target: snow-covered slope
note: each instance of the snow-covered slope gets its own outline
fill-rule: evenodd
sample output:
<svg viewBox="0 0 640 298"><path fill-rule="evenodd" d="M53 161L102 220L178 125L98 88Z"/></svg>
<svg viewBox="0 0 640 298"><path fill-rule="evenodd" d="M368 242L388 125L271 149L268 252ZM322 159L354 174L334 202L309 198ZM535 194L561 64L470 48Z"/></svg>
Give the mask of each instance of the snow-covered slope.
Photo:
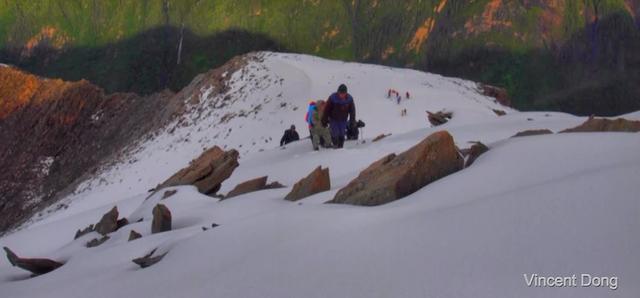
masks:
<svg viewBox="0 0 640 298"><path fill-rule="evenodd" d="M28 274L0 260L0 292L2 297L469 297L637 297L640 293L639 229L640 225L640 153L640 138L634 133L580 133L508 138L521 130L546 128L556 131L579 125L584 119L561 113L520 112L497 105L492 99L479 94L471 82L408 70L324 60L304 55L260 53L238 72L231 74L231 89L223 94L204 88L199 103L192 106L187 121L174 124L122 158L122 162L82 185L75 194L63 200L69 207L37 219L22 230L0 239L0 244L26 256L44 256L67 262L54 272L28 280ZM492 148L471 167L435 182L404 199L378 207L361 207L323 204L370 163L391 152L402 152L433 132L448 129L461 149L471 141L482 141ZM162 201L172 211L174 231L150 235L151 208L161 200L162 192L146 200L147 192L213 144L241 151L240 166L222 186L221 193L227 193L236 183L264 175L290 186L320 164L330 169L332 189L295 203L282 200L290 188L260 191L221 201L199 194L192 186L176 187L177 194ZM358 117L367 123L363 134L367 141L381 133L394 134L378 142L348 142L345 149L313 152L307 139L279 149L278 142L283 129L294 123L305 136L304 114L308 100L325 98L344 81L356 99ZM559 275L584 274L620 277L616 291L606 287L527 288L524 274ZM96 233L73 240L74 231L96 221L114 205L133 223L115 232L107 242L96 248L83 247ZM160 263L142 270L130 261L155 249L168 253ZM453 111L454 119L442 126L430 129L424 110L437 111L443 109ZM413 96L399 105L385 97L389 87ZM127 243L132 228L145 236ZM507 116L497 117L492 108L508 111ZM409 111L406 117L399 116L404 107ZM203 231L213 223L221 226ZM624 117L640 118L637 112Z"/></svg>

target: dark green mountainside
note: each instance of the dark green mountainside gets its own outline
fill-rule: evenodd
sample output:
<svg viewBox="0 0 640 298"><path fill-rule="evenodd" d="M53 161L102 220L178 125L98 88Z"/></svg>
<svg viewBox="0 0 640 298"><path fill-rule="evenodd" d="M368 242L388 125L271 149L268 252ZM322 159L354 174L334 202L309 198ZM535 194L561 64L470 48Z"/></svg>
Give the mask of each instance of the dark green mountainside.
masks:
<svg viewBox="0 0 640 298"><path fill-rule="evenodd" d="M380 0L363 1L357 0L330 1L310 0L239 0L235 1L201 0L31 0L0 0L0 62L13 64L40 75L70 80L87 79L111 91L132 91L145 94L168 88L178 90L187 84L196 74L220 65L235 55L257 50L291 51L339 59L408 67L480 81L507 88L516 106L522 109L555 109L581 114L611 115L640 109L640 0L424 0L402 1Z"/></svg>

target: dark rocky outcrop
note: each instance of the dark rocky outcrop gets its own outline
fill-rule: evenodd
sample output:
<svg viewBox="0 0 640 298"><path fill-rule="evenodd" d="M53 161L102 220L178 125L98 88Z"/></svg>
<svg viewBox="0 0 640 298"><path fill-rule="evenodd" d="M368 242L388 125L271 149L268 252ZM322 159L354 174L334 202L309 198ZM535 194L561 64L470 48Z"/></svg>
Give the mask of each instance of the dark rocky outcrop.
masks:
<svg viewBox="0 0 640 298"><path fill-rule="evenodd" d="M137 239L142 238L142 235L134 230L131 230L129 236L128 241L132 241Z"/></svg>
<svg viewBox="0 0 640 298"><path fill-rule="evenodd" d="M8 247L4 247L5 252L8 259L11 265L18 267L31 272L35 275L45 274L54 270L62 266L64 264L50 259L38 258L20 258L12 251Z"/></svg>
<svg viewBox="0 0 640 298"><path fill-rule="evenodd" d="M613 120L606 119L602 118L598 118L590 117L587 121L580 125L579 126L561 131L560 133L577 132L640 132L640 121L636 121L620 118Z"/></svg>
<svg viewBox="0 0 640 298"><path fill-rule="evenodd" d="M533 136L538 135L553 134L553 132L551 130L547 129L535 129L533 130L527 130L516 133L512 138L518 137Z"/></svg>
<svg viewBox="0 0 640 298"><path fill-rule="evenodd" d="M152 226L152 233L158 233L168 231L170 231L172 226L172 218L170 210L166 206L162 204L157 204L152 211L153 215Z"/></svg>
<svg viewBox="0 0 640 298"><path fill-rule="evenodd" d="M433 113L429 111L427 111L428 117L429 122L434 126L438 126L447 123L452 117L452 112L438 111L440 112Z"/></svg>
<svg viewBox="0 0 640 298"><path fill-rule="evenodd" d="M197 187L199 192L210 195L216 193L220 188L222 182L228 178L239 165L238 161L239 153L235 150L224 151L215 145L214 147L204 152L196 159L192 161L187 167L183 168L157 187L154 189L160 189L166 187L182 185L193 185Z"/></svg>
<svg viewBox="0 0 640 298"><path fill-rule="evenodd" d="M456 172L463 168L464 162L455 145L452 137L447 131L440 131L429 136L415 146L400 154L390 154L373 163L346 186L340 190L332 200L326 203L339 203L368 206L381 205L404 197L411 194L432 182L448 175Z"/></svg>
<svg viewBox="0 0 640 298"><path fill-rule="evenodd" d="M498 116L502 116L506 115L506 112L502 110L496 109L492 109L493 112Z"/></svg>
<svg viewBox="0 0 640 298"><path fill-rule="evenodd" d="M296 201L314 194L325 191L330 190L331 187L330 182L329 168L322 169L319 165L317 168L313 170L310 174L296 183L291 191L285 198L285 200L292 201Z"/></svg>
<svg viewBox="0 0 640 298"><path fill-rule="evenodd" d="M153 256L157 249L153 249L151 252L144 256L139 258L134 259L131 261L138 265L142 268L145 268L153 265L157 263L162 260L162 259L167 253L162 254L157 256Z"/></svg>
<svg viewBox="0 0 640 298"><path fill-rule="evenodd" d="M465 168L471 166L479 156L490 150L487 146L480 142L475 142L473 146L466 152L468 152L467 157L465 164Z"/></svg>
<svg viewBox="0 0 640 298"><path fill-rule="evenodd" d="M90 248L99 246L105 242L110 239L110 237L106 235L99 239L97 238L95 238L86 243L86 247Z"/></svg>

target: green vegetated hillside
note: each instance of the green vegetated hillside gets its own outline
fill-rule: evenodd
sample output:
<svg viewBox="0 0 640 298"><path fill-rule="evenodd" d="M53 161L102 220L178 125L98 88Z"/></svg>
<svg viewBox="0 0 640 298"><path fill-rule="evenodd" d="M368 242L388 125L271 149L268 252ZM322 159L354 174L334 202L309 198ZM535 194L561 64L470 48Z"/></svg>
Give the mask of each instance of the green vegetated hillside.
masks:
<svg viewBox="0 0 640 298"><path fill-rule="evenodd" d="M73 0L2 0L0 4L0 59L42 75L74 80L86 78L111 91L133 91L147 94L166 88L178 90L199 73L220 65L235 55L256 50L275 50L307 53L330 58L403 66L482 81L507 88L517 107L524 109L556 109L583 114L611 114L640 109L640 59L639 0L414 0L410 1L374 0L368 1L260 0L107 0L95 1Z"/></svg>

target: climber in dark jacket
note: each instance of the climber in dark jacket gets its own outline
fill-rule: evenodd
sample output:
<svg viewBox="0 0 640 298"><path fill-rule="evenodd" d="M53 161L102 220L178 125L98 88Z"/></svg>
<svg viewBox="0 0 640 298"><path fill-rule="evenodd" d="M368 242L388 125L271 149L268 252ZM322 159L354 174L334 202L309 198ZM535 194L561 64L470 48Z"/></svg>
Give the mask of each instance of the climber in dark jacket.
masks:
<svg viewBox="0 0 640 298"><path fill-rule="evenodd" d="M329 123L333 143L336 148L342 148L344 144L344 141L347 128L347 119L355 127L355 106L353 98L347 91L347 86L342 83L339 87L337 92L332 94L327 100L322 117L322 125L325 126Z"/></svg>
<svg viewBox="0 0 640 298"><path fill-rule="evenodd" d="M284 134L281 139L280 142L280 146L282 146L292 142L297 141L299 140L299 136L296 130L295 125L291 125L290 129L285 130Z"/></svg>

